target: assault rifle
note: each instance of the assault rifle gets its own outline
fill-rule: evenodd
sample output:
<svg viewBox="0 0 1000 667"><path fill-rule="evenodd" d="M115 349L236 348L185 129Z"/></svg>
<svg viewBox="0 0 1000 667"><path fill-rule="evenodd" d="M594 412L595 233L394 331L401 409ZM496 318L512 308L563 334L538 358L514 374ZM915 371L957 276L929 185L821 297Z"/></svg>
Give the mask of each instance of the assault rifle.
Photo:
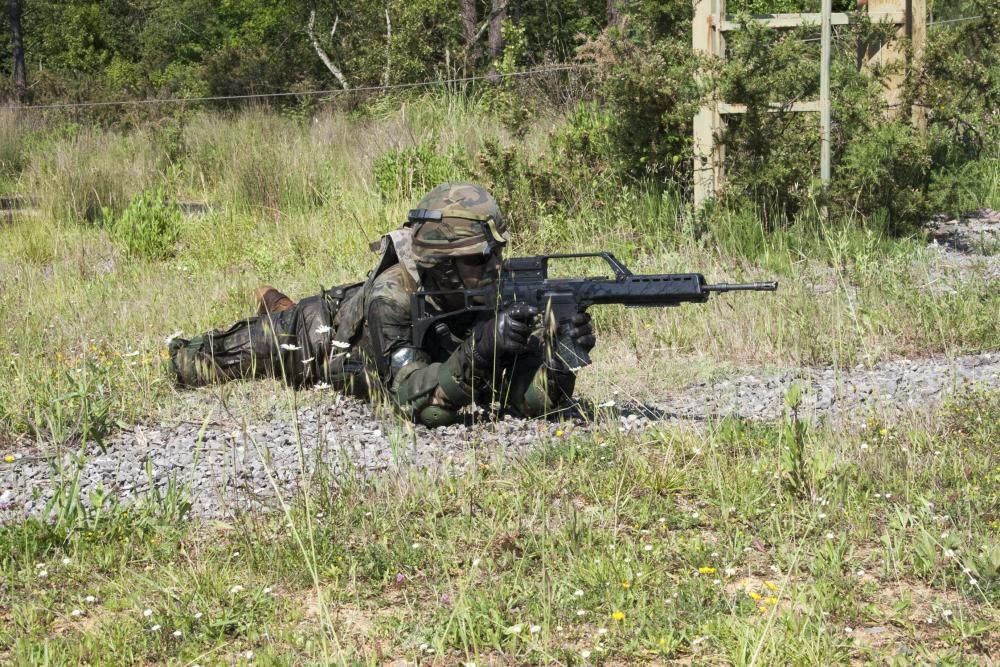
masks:
<svg viewBox="0 0 1000 667"><path fill-rule="evenodd" d="M445 319L471 311L500 311L515 303L528 303L547 315L557 327L556 352L571 369L576 370L591 363L588 353L578 347L562 325L569 322L574 315L594 305L607 304L622 304L628 307L671 307L686 303L705 303L713 292L720 293L734 291L773 291L777 289L777 282L707 284L703 275L694 273L635 275L610 252L542 255L507 259L503 264L497 284L477 289L415 292L411 297L413 343L419 347L430 328L447 332ZM604 276L585 278L549 278L548 262L553 259L590 258L601 258L607 262L614 274L613 278ZM462 296L463 307L444 312L430 305L426 297L455 297Z"/></svg>

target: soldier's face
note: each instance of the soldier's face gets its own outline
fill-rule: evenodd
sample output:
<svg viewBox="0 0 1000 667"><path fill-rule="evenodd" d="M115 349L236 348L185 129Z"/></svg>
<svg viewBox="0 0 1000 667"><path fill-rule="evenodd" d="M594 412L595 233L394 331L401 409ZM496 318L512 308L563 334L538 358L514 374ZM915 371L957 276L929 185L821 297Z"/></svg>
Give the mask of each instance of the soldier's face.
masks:
<svg viewBox="0 0 1000 667"><path fill-rule="evenodd" d="M455 258L455 268L464 289L473 289L495 283L498 278L502 262L499 251L486 255L478 255Z"/></svg>

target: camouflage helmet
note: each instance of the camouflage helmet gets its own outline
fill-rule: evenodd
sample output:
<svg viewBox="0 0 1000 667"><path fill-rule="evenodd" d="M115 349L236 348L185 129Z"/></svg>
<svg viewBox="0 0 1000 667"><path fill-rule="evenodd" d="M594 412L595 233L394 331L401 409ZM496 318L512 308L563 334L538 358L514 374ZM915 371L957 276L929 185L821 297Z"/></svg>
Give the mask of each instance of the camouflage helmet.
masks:
<svg viewBox="0 0 1000 667"><path fill-rule="evenodd" d="M410 211L407 225L414 228L413 249L418 265L427 268L435 266L445 259L473 255L488 255L509 241L507 227L496 200L481 186L468 183L443 183L432 190Z"/></svg>

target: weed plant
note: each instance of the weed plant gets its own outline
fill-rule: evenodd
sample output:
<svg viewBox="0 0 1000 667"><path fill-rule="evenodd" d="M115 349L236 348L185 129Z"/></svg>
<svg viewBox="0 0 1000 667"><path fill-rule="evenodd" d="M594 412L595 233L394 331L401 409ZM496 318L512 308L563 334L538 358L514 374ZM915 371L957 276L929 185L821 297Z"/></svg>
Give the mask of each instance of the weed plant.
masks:
<svg viewBox="0 0 1000 667"><path fill-rule="evenodd" d="M105 210L102 215L111 237L119 246L128 258L165 259L173 255L180 231L182 216L180 209L175 202L170 201L168 193L161 187L141 193L133 199L121 214L117 216L109 210Z"/></svg>

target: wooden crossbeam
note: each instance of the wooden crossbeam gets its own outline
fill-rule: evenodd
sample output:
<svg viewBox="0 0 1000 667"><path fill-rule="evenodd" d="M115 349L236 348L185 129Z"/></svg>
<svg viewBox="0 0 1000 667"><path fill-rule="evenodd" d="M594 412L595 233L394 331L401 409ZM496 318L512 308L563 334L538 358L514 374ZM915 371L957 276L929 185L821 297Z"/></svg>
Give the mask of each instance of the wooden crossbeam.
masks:
<svg viewBox="0 0 1000 667"><path fill-rule="evenodd" d="M814 25L818 27L821 23L821 13L776 13L755 15L749 17L751 21L761 24L769 28L786 29L806 25ZM900 25L905 24L906 16L904 11L868 12L869 17L874 23L885 22ZM723 32L735 31L741 28L740 16L727 14L716 26L716 17L711 17L712 25ZM831 26L847 25L851 22L849 14L841 12L831 13Z"/></svg>
<svg viewBox="0 0 1000 667"><path fill-rule="evenodd" d="M791 104L771 103L767 110L770 112L818 112L822 109L818 100L796 102ZM747 113L748 109L747 105L743 104L732 104L718 101L717 106L719 114L742 114Z"/></svg>
<svg viewBox="0 0 1000 667"><path fill-rule="evenodd" d="M754 15L750 17L751 21L765 26L769 28L790 28L805 25L814 25L819 26L821 19L821 13L781 13L779 14L770 14ZM726 15L719 29L724 32L737 30L742 27L737 15ZM831 25L849 25L849 16L845 13L832 13L831 18Z"/></svg>

